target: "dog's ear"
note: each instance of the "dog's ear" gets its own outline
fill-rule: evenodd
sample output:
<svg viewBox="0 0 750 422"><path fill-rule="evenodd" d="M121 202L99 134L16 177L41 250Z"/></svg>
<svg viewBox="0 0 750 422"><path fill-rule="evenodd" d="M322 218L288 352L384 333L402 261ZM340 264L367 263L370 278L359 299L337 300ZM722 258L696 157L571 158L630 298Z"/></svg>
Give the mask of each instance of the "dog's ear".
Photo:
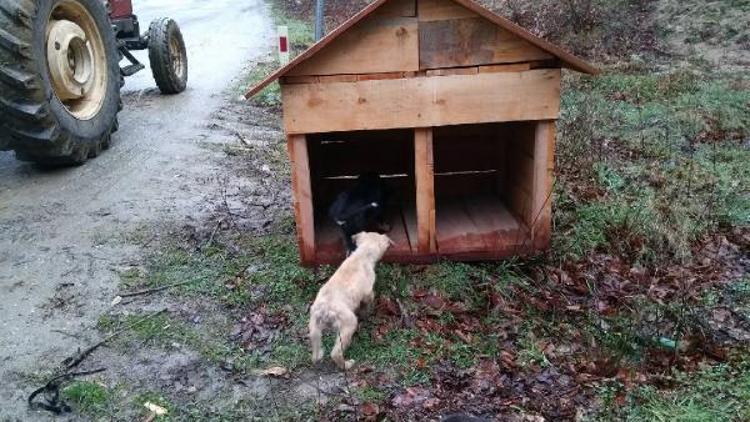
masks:
<svg viewBox="0 0 750 422"><path fill-rule="evenodd" d="M364 233L363 231L352 236L352 240L353 240L355 244L359 246Z"/></svg>

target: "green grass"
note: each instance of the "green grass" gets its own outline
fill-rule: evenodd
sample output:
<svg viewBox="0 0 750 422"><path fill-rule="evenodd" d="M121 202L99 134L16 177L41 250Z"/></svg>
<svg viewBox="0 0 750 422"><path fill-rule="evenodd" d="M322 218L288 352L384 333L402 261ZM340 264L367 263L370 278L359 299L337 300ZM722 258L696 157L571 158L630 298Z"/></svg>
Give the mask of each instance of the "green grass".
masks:
<svg viewBox="0 0 750 422"><path fill-rule="evenodd" d="M241 82L238 88L239 94L244 94L246 90L255 86L280 67L279 60L275 58L264 62L259 62L253 66L245 76L241 78ZM250 100L253 104L264 107L270 107L277 108L281 106L281 88L279 83L275 81L258 93Z"/></svg>
<svg viewBox="0 0 750 422"><path fill-rule="evenodd" d="M292 333L305 333L307 308L317 292L319 279L327 274L328 269L321 269L316 273L300 266L296 244L291 236L276 235L261 237L238 237L228 241L232 246L217 241L211 246L198 250L175 243L163 245L158 252L147 258L144 272L132 270L121 274L123 289L135 290L173 285L177 283L186 283L162 293L183 301L200 301L206 306L224 310L230 321L241 318L235 314L236 310L252 309L258 306L265 306L268 313L284 315L289 325L286 330ZM173 343L185 345L198 352L209 361L220 365L229 362L234 371L249 373L269 365L282 365L292 369L309 364L309 347L304 336L294 335L278 336L271 345L270 357L265 357L252 351L245 351L229 340L232 323L220 318L205 318L197 325L175 314L161 314L135 326L125 338L132 342L169 349ZM100 318L99 329L106 333L111 333L145 318L146 313L126 315L105 315Z"/></svg>
<svg viewBox="0 0 750 422"><path fill-rule="evenodd" d="M156 288L184 283L168 292L189 298L209 298L230 308L244 307L260 299L272 304L280 304L273 309L279 309L282 305L303 306L316 292L316 278L313 272L300 266L297 248L290 236L278 235L274 236L240 238L233 249L219 243L199 250L174 243L164 245L159 252L147 258L145 275L133 269L120 275L124 289Z"/></svg>
<svg viewBox="0 0 750 422"><path fill-rule="evenodd" d="M571 78L563 96L563 117L560 124L559 178L557 182L556 251L565 256L580 259L595 251L618 254L647 264L675 260L685 262L690 259L692 245L703 236L723 226L748 225L750 221L750 169L746 164L750 158L750 148L741 143L750 136L750 114L746 111L750 100L750 80L742 73L704 73L697 69L661 73L653 72L620 73L616 71L594 78ZM599 188L592 191L593 199L581 200L572 187L582 185Z"/></svg>
<svg viewBox="0 0 750 422"><path fill-rule="evenodd" d="M607 414L603 415L601 419L635 421L675 421L698 422L727 421L744 421L750 419L750 366L745 363L737 366L725 365L706 367L693 374L677 373L674 377L675 388L665 391L659 391L649 386L638 388L628 395L627 405L622 409L611 408Z"/></svg>
<svg viewBox="0 0 750 422"><path fill-rule="evenodd" d="M62 391L62 395L65 401L71 405L77 412L95 417L98 417L107 414L113 396L106 386L95 382L85 381L75 381L68 386Z"/></svg>
<svg viewBox="0 0 750 422"><path fill-rule="evenodd" d="M289 16L285 13L284 8L278 1L274 1L271 10L272 15L276 24L282 26L287 26L291 48L291 58L293 58L314 43L314 31L312 25L308 22L293 18ZM261 62L254 66L245 77L241 78L242 82L240 86L242 90L254 86L281 66L275 51L272 59L265 62ZM253 103L260 106L277 108L281 105L281 92L279 82L273 82L252 99Z"/></svg>
<svg viewBox="0 0 750 422"><path fill-rule="evenodd" d="M672 18L664 23L666 28L662 28L663 36L680 35L684 43L691 45L702 43L730 48L737 48L737 46L747 42L750 35L750 30L745 23L747 16L750 11L750 4L745 0L731 0L708 2L696 0L686 1L662 1L660 9L664 15ZM700 7L700 13L688 13L695 10Z"/></svg>
<svg viewBox="0 0 750 422"><path fill-rule="evenodd" d="M248 373L262 367L261 360L258 355L250 351L246 351L229 341L230 326L207 323L199 327L192 326L178 317L166 314L161 314L133 327L131 331L119 336L115 343L121 348L127 350L131 348L141 348L147 346L170 350L176 345L185 346L199 353L206 361L219 365L226 366L239 373ZM98 328L106 334L110 334L144 319L148 315L144 313L125 315L105 315L99 318Z"/></svg>

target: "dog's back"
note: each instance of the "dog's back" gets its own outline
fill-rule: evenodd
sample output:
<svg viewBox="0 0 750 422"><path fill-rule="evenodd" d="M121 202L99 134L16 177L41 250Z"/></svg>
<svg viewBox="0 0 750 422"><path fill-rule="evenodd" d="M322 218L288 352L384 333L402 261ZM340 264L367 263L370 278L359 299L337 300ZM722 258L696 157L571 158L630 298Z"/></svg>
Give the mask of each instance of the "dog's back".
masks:
<svg viewBox="0 0 750 422"><path fill-rule="evenodd" d="M354 236L358 249L350 256L344 262L319 292L310 310L309 330L312 349L313 361L318 362L323 358L322 339L323 331L332 328L338 332L335 344L331 354L332 358L341 369L348 369L353 365L353 361L344 361L343 353L348 346L357 327L358 321L355 312L362 302L370 306L374 299L373 287L375 282L375 266L392 243L387 236L375 233L360 233Z"/></svg>

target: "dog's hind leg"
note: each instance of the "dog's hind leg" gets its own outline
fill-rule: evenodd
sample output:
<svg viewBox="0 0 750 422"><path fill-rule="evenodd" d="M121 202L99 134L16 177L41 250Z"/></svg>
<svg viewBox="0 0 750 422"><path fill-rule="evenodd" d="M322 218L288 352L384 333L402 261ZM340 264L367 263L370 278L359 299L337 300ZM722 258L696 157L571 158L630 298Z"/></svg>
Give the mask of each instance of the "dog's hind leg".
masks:
<svg viewBox="0 0 750 422"><path fill-rule="evenodd" d="M311 344L312 352L312 359L314 363L318 362L323 359L322 338L322 330L319 323L318 319L315 315L311 315L309 326L309 335Z"/></svg>
<svg viewBox="0 0 750 422"><path fill-rule="evenodd" d="M357 328L358 321L356 315L351 311L347 309L339 311L337 322L338 326L338 336L330 356L340 369L347 370L352 368L354 364L354 360L345 361L344 356L344 352L348 347Z"/></svg>
<svg viewBox="0 0 750 422"><path fill-rule="evenodd" d="M370 292L367 296L365 296L358 310L357 315L360 319L365 318L369 316L373 313L374 309L374 302L375 298L374 296L374 292Z"/></svg>

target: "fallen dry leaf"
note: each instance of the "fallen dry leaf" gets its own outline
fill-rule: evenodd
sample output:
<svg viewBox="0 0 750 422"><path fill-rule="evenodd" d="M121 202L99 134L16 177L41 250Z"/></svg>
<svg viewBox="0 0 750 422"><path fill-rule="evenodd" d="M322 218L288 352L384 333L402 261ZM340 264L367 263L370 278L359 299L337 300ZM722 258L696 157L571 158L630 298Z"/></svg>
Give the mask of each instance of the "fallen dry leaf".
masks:
<svg viewBox="0 0 750 422"><path fill-rule="evenodd" d="M445 306L445 302L443 299L436 295L431 294L426 296L422 299L423 303L428 306L436 310L438 310L444 307Z"/></svg>
<svg viewBox="0 0 750 422"><path fill-rule="evenodd" d="M424 403L428 398L430 394L428 390L418 387L407 388L403 393L397 395L393 398L391 403L395 407L410 407Z"/></svg>
<svg viewBox="0 0 750 422"><path fill-rule="evenodd" d="M731 316L731 312L726 309L723 309L719 308L721 309L715 309L713 312L713 316L716 321L721 322L725 322Z"/></svg>
<svg viewBox="0 0 750 422"><path fill-rule="evenodd" d="M111 305L112 307L116 306L121 303L123 299L122 296L117 296L112 300Z"/></svg>
<svg viewBox="0 0 750 422"><path fill-rule="evenodd" d="M457 337L461 339L464 343L469 344L471 344L473 339L471 335L458 330L457 330L453 332Z"/></svg>
<svg viewBox="0 0 750 422"><path fill-rule="evenodd" d="M370 420L374 420L380 413L379 406L371 402L364 402L360 407L360 412L364 419L369 421Z"/></svg>
<svg viewBox="0 0 750 422"><path fill-rule="evenodd" d="M430 410L434 409L440 404L440 400L436 398L432 398L425 401L423 407L425 409Z"/></svg>
<svg viewBox="0 0 750 422"><path fill-rule="evenodd" d="M156 416L163 416L167 414L169 412L165 408L150 402L146 402L145 404L144 402L144 407L146 408Z"/></svg>
<svg viewBox="0 0 750 422"><path fill-rule="evenodd" d="M416 299L419 299L424 297L428 295L428 291L424 289L416 289L412 291L412 297Z"/></svg>
<svg viewBox="0 0 750 422"><path fill-rule="evenodd" d="M378 313L391 316L399 316L401 312L397 303L389 298L384 297L379 299L377 307Z"/></svg>
<svg viewBox="0 0 750 422"><path fill-rule="evenodd" d="M288 377L289 373L288 369L283 367L278 366L276 367L272 367L267 369L260 372L260 375L265 376L284 378Z"/></svg>
<svg viewBox="0 0 750 422"><path fill-rule="evenodd" d="M516 365L515 360L516 360L515 356L511 353L507 351L504 350L500 352L500 359L506 368L514 368Z"/></svg>

